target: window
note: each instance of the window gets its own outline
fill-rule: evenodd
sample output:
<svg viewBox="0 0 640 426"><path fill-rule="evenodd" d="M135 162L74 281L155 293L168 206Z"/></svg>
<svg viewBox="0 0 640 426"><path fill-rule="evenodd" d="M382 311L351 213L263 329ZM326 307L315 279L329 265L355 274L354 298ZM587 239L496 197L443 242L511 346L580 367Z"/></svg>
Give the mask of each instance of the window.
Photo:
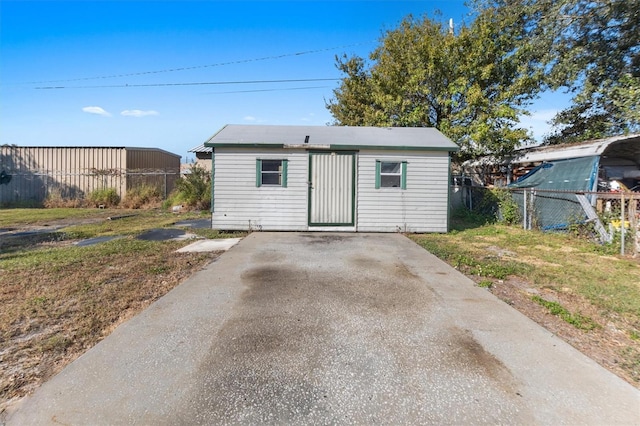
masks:
<svg viewBox="0 0 640 426"><path fill-rule="evenodd" d="M275 160L271 159L257 159L256 164L256 187L265 186L276 186L287 187L287 170L288 160L284 159L279 159Z"/></svg>
<svg viewBox="0 0 640 426"><path fill-rule="evenodd" d="M376 189L383 188L393 188L406 189L406 177L407 161L400 162L398 161L384 161L376 160Z"/></svg>

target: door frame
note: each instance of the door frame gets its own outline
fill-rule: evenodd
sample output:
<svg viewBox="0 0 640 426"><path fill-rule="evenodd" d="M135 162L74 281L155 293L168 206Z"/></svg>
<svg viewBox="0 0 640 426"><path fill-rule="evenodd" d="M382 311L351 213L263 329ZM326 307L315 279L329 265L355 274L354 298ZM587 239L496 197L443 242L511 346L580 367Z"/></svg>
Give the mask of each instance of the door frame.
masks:
<svg viewBox="0 0 640 426"><path fill-rule="evenodd" d="M355 226L356 208L356 195L357 179L356 168L357 164L356 159L357 155L357 151L323 150L310 150L308 153L308 202L307 208L308 212L307 217L307 223L309 227L350 227ZM317 223L311 221L312 207L312 176L313 172L312 165L312 156L322 154L329 155L333 154L338 155L351 155L352 170L351 177L352 182L351 201L351 221L347 223Z"/></svg>

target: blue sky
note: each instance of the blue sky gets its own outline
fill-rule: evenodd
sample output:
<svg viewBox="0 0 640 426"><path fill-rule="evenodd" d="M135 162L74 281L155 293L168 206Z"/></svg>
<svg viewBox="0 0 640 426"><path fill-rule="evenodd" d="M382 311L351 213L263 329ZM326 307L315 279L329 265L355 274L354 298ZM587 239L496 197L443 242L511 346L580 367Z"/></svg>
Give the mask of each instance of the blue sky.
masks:
<svg viewBox="0 0 640 426"><path fill-rule="evenodd" d="M260 124L325 125L333 119L325 107L339 81L341 75L335 67L335 55L357 55L365 57L374 49L385 29L393 29L407 14L424 15L459 22L470 12L461 0L393 1L161 1L23 1L1 0L0 5L0 143L24 146L119 146L156 147L181 155L185 161L194 157L188 150L200 144L226 124ZM546 130L545 122L555 110L567 104L560 96L546 96L533 107L534 114L524 122L539 137ZM263 82L278 80L313 80L317 81ZM264 83L219 83L260 81Z"/></svg>

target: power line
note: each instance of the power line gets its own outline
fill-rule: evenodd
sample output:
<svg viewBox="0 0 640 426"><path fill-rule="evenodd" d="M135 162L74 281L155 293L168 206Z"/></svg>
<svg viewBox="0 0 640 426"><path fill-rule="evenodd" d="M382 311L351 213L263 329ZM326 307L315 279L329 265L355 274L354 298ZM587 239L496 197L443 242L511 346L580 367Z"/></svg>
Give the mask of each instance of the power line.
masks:
<svg viewBox="0 0 640 426"><path fill-rule="evenodd" d="M305 90L308 89L321 89L328 88L331 86L308 86L304 87L284 88L265 89L245 90L236 91L214 92L210 94L227 94L248 93L266 92L281 91Z"/></svg>
<svg viewBox="0 0 640 426"><path fill-rule="evenodd" d="M145 87L159 87L182 86L215 85L251 84L282 83L330 81L337 81L341 78L317 78L313 79L295 79L273 80L255 80L233 81L207 82L166 83L131 84L105 85L79 86L45 86L35 87L35 89L40 90L71 89L109 88L122 88Z"/></svg>
<svg viewBox="0 0 640 426"><path fill-rule="evenodd" d="M116 74L101 76L88 77L69 79L49 80L27 82L23 84L37 84L50 83L69 82L116 78L139 76L154 74L174 72L191 70L214 67L253 62L278 59L289 57L298 56L323 52L350 47L358 46L370 43L371 42L357 43L320 49L310 50L292 53L255 58L246 59L210 64L173 68L158 70L145 71L132 73Z"/></svg>

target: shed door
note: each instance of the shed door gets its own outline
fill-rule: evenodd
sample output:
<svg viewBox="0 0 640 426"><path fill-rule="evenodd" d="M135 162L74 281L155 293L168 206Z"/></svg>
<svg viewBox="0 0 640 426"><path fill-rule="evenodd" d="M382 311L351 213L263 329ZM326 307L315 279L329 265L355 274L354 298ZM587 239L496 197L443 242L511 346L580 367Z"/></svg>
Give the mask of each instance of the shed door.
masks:
<svg viewBox="0 0 640 426"><path fill-rule="evenodd" d="M309 225L323 226L327 225L336 226L354 226L355 174L355 153L335 152L324 153L310 153L309 184Z"/></svg>

